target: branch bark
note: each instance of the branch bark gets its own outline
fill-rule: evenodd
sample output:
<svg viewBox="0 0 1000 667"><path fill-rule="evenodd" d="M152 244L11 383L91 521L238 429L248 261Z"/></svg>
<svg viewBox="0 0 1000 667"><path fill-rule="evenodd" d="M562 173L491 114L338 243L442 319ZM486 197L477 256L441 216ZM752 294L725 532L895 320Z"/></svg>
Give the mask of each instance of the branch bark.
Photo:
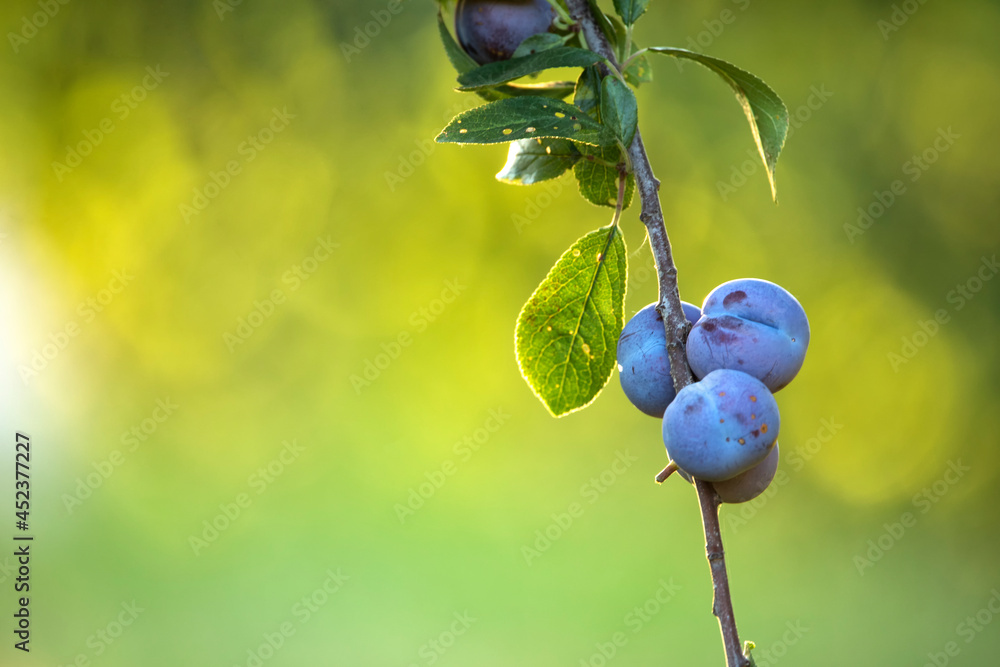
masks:
<svg viewBox="0 0 1000 667"><path fill-rule="evenodd" d="M659 297L657 308L663 319L672 379L676 392L695 381L685 354L685 342L691 326L687 321L680 302L676 269L659 196L660 183L654 175L640 133L638 129L628 151L641 201L640 219L646 228L658 275ZM706 550L713 582L713 614L717 617L721 631L728 667L748 667L749 662L742 652L734 615L725 562L718 512L721 502L713 486L708 482L695 479L706 541ZM619 67L616 55L591 10L588 0L566 0L571 17L580 25L589 48L604 57L615 67Z"/></svg>

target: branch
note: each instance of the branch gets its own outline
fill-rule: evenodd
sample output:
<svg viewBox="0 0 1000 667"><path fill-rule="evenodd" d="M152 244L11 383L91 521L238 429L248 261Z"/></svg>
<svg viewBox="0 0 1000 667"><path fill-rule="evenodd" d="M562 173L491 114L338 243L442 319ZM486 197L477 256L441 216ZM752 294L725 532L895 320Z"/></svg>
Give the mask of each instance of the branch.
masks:
<svg viewBox="0 0 1000 667"><path fill-rule="evenodd" d="M673 383L677 392L694 381L685 353L685 342L690 329L681 305L677 283L677 270L675 265L658 194L660 184L654 175L638 129L628 151L641 200L640 219L646 228L657 271L659 287L659 300L657 309L663 318ZM728 667L747 667L750 663L742 654L732 605L718 515L718 509L721 502L713 486L708 482L696 479L695 484L700 505L706 541L706 550L713 582L713 614L718 618L727 660ZM566 0L571 17L580 24L588 47L618 68L616 54L599 26L587 0Z"/></svg>

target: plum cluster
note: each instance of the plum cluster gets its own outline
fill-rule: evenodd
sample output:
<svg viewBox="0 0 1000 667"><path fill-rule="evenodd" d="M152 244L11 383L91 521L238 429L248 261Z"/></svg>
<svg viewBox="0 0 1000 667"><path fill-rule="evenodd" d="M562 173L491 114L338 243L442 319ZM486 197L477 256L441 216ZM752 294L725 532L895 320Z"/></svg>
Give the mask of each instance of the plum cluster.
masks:
<svg viewBox="0 0 1000 667"><path fill-rule="evenodd" d="M788 385L802 367L810 336L808 320L801 304L788 292L774 283L757 279L739 279L719 285L704 299L701 309L683 302L685 316L693 325L687 340L687 360L698 381L674 394L662 320L653 303L639 311L625 326L617 347L619 376L624 393L640 411L663 419L663 436L669 457L683 474L712 482L723 502L745 502L757 496L771 483L777 469L780 416L773 394Z"/></svg>

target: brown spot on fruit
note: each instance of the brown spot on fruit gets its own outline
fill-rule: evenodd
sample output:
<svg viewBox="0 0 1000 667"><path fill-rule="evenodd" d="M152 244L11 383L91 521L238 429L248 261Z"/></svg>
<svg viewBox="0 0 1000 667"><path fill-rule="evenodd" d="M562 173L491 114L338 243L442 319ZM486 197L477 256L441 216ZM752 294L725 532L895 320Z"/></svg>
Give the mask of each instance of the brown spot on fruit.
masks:
<svg viewBox="0 0 1000 667"><path fill-rule="evenodd" d="M740 289L729 294L724 298L723 303L724 307L728 308L735 304L743 302L747 297L746 293Z"/></svg>
<svg viewBox="0 0 1000 667"><path fill-rule="evenodd" d="M719 326L728 330L742 330L744 327L744 322L737 317L729 316L723 316L718 318L717 317Z"/></svg>
<svg viewBox="0 0 1000 667"><path fill-rule="evenodd" d="M760 429L762 433L767 433L768 429L768 427L766 423L764 424L762 424L761 429Z"/></svg>
<svg viewBox="0 0 1000 667"><path fill-rule="evenodd" d="M760 433L760 431L758 430L755 430L751 432L754 437L759 437Z"/></svg>

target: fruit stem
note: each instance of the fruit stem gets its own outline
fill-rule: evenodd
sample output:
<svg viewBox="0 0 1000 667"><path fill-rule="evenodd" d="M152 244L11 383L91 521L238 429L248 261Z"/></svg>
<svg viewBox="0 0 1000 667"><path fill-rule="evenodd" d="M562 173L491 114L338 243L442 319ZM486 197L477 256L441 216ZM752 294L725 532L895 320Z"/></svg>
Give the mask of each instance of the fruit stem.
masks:
<svg viewBox="0 0 1000 667"><path fill-rule="evenodd" d="M682 310L677 283L677 275L659 196L660 183L654 176L639 130L637 130L628 152L641 203L640 219L646 228L658 275L659 297L657 308L663 319L673 383L677 392L694 381L685 353L685 342L691 327ZM748 667L749 662L742 654L732 605L718 515L719 497L710 483L696 479L695 484L700 505L706 541L706 547L714 588L713 613L719 621L728 667ZM592 13L589 0L566 0L570 15L581 27L588 47L609 62L605 75L622 76L614 51Z"/></svg>
<svg viewBox="0 0 1000 667"><path fill-rule="evenodd" d="M656 475L655 480L657 484L661 484L667 479L675 472L679 469L676 463L671 460L665 468L661 472Z"/></svg>

